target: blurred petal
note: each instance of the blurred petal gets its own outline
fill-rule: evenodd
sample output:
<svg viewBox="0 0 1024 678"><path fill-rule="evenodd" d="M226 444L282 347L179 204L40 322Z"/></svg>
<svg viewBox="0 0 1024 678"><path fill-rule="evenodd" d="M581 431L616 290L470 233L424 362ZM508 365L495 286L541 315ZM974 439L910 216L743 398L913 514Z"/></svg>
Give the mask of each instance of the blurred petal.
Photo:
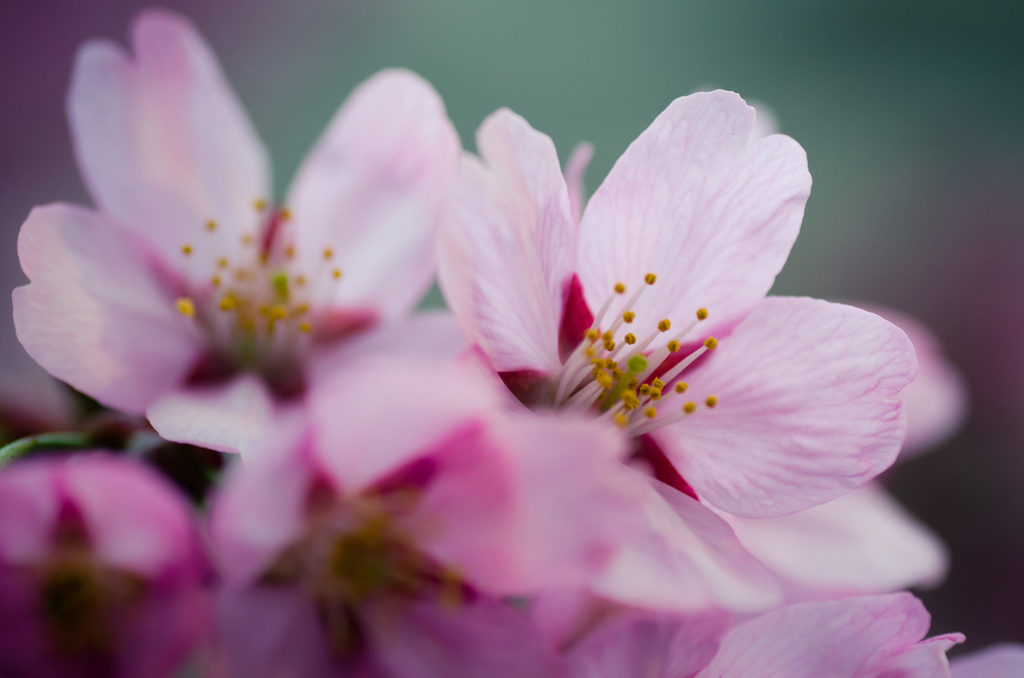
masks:
<svg viewBox="0 0 1024 678"><path fill-rule="evenodd" d="M548 372L559 369L558 331L575 262L576 227L571 215L569 199L553 143L514 113L504 108L488 117L476 133L480 158L464 155L439 244L440 283L449 307L455 313L470 343L480 344L498 372L532 369Z"/></svg>
<svg viewBox="0 0 1024 678"><path fill-rule="evenodd" d="M35 208L22 227L17 246L22 267L32 283L14 290L14 319L19 338L29 354L53 375L108 406L139 414L156 398L182 381L201 351L201 342L186 318L176 308L174 294L159 285L146 253L105 217L82 208L58 204Z"/></svg>
<svg viewBox="0 0 1024 678"><path fill-rule="evenodd" d="M641 285L647 272L658 274L658 280L635 304L637 336L646 336L664 317L676 322L689 321L700 307L710 312L701 330L713 334L725 334L768 292L798 233L811 183L804 150L789 137L775 135L755 141L751 139L756 113L733 93L718 91L678 98L628 148L590 200L580 226L577 268L590 306L600 305L618 281L629 287Z"/></svg>
<svg viewBox="0 0 1024 678"><path fill-rule="evenodd" d="M833 501L787 516L763 519L745 519L725 516L745 548L790 585L792 595L805 598L835 598L844 596L886 593L916 586L935 586L944 578L948 565L948 555L940 539L876 485L867 484Z"/></svg>
<svg viewBox="0 0 1024 678"><path fill-rule="evenodd" d="M68 111L76 153L83 175L98 207L156 244L169 262L179 262L182 243L208 241L212 236L204 232L207 220L216 220L225 239L217 244L231 249L216 253L231 256L242 232L252 232L258 221L253 201L270 198L269 169L265 151L241 105L230 88L212 51L188 20L165 10L146 10L139 15L131 29L133 56L128 55L118 46L106 40L88 42L78 53L68 100Z"/></svg>
<svg viewBox="0 0 1024 678"><path fill-rule="evenodd" d="M730 513L752 517L771 517L796 512L838 497L869 480L893 463L905 435L905 417L895 395L913 379L917 368L912 347L902 330L870 313L851 307L812 299L775 297L760 302L730 338L723 340L703 365L682 375L697 403L714 394L719 404L713 408L702 407L687 419L657 432L658 438L671 436L677 444L665 452L702 499Z"/></svg>
<svg viewBox="0 0 1024 678"><path fill-rule="evenodd" d="M373 309L389 320L406 314L416 305L431 284L435 268L434 245L435 229L457 167L460 142L437 93L423 78L405 70L383 70L355 89L299 169L286 201L292 216L298 262L311 274L323 267L323 252L329 247L334 253L332 260L345 274L332 297L334 305Z"/></svg>
<svg viewBox="0 0 1024 678"><path fill-rule="evenodd" d="M966 655L960 655L950 663L952 678L1019 678L1024 675L1024 646L1013 644L1000 644Z"/></svg>
<svg viewBox="0 0 1024 678"><path fill-rule="evenodd" d="M647 614L631 610L613 617L590 633L566 653L567 672L573 678L677 678L693 676L711 661L718 649L721 637L729 627L729 615L719 611L686 617Z"/></svg>
<svg viewBox="0 0 1024 678"><path fill-rule="evenodd" d="M565 179L567 187L573 221L578 224L586 204L586 195L584 183L584 175L587 167L593 156L594 146L586 141L579 144L574 148L565 168Z"/></svg>
<svg viewBox="0 0 1024 678"><path fill-rule="evenodd" d="M620 552L594 586L594 592L614 601L647 609L674 612L693 612L719 608L741 611L759 611L781 602L781 593L773 576L742 547L727 523L692 498L654 479L646 504L648 525Z"/></svg>
<svg viewBox="0 0 1024 678"><path fill-rule="evenodd" d="M928 668L923 655L935 657L945 649L950 641L959 642L963 636L944 637L921 643L930 623L930 617L920 602L910 594L901 593L884 596L853 598L830 602L797 604L774 611L733 628L725 637L718 655L697 678L767 678L777 676L792 678L880 678L884 676L899 676L907 678L938 678L945 671L934 671L936 661Z"/></svg>
<svg viewBox="0 0 1024 678"><path fill-rule="evenodd" d="M49 552L51 532L60 510L60 497L54 485L53 475L48 465L35 460L26 460L0 471L0 559L8 563L26 564L36 561Z"/></svg>

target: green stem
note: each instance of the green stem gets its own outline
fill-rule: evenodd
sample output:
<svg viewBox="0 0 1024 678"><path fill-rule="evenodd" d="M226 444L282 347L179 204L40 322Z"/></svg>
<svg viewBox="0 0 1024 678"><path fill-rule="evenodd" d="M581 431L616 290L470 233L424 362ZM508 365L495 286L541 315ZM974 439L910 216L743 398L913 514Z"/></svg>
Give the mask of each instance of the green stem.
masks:
<svg viewBox="0 0 1024 678"><path fill-rule="evenodd" d="M0 449L0 468L5 467L15 460L36 450L47 449L84 449L92 447L88 438L83 432L54 432L25 437L12 442Z"/></svg>

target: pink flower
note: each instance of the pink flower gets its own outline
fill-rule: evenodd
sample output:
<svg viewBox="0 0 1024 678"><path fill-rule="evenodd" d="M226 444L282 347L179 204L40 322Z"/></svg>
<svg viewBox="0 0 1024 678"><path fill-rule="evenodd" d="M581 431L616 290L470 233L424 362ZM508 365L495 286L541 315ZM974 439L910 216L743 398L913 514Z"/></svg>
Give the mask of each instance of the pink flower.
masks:
<svg viewBox="0 0 1024 678"><path fill-rule="evenodd" d="M804 298L764 298L796 237L811 184L802 148L781 134L753 140L755 113L734 94L712 91L678 99L630 146L588 203L577 228L572 213L582 191L566 187L551 140L505 109L486 119L476 136L480 157L464 156L440 242L440 280L447 300L467 336L524 405L586 411L620 423L638 442L634 452L660 480L732 514L761 517L784 515L835 499L866 481L894 462L906 430L898 395L917 371L912 348L900 329L861 309Z"/></svg>
<svg viewBox="0 0 1024 678"><path fill-rule="evenodd" d="M403 360L372 361L346 372L344 389L330 376L313 383L309 395L310 424L295 441L275 443L280 453L258 456L229 479L213 508L212 529L226 588L219 604L227 667L241 676L277 675L290 671L306 676L331 675L340 666L393 676L543 676L552 658L539 633L526 616L498 600L503 597L529 595L548 587L577 587L605 566L623 541L639 527L642 484L621 472L622 437L588 421L502 414L498 397L475 373L453 365L443 370Z"/></svg>
<svg viewBox="0 0 1024 678"><path fill-rule="evenodd" d="M1016 644L1002 644L989 647L981 651L965 655L960 655L950 663L952 678L1018 678L1024 674L1024 646Z"/></svg>
<svg viewBox="0 0 1024 678"><path fill-rule="evenodd" d="M68 107L79 164L99 211L58 203L33 210L21 231L18 255L31 284L14 292L15 323L25 349L48 371L108 405L133 413L144 413L167 438L233 451L246 442L203 414L212 408L242 424L263 424L274 417L281 401L304 390L310 358L358 332L406 317L425 291L433 276L432 239L439 210L456 169L459 141L436 92L418 76L400 69L380 72L355 90L302 165L282 207L273 205L267 154L208 46L186 20L165 11L143 12L132 26L132 56L106 40L85 44L76 61Z"/></svg>
<svg viewBox="0 0 1024 678"><path fill-rule="evenodd" d="M170 675L196 648L208 630L208 601L203 587L209 573L186 503L162 478L133 462L97 454L64 459L43 459L20 462L0 473L0 674L28 676L109 676L129 678L154 678Z"/></svg>

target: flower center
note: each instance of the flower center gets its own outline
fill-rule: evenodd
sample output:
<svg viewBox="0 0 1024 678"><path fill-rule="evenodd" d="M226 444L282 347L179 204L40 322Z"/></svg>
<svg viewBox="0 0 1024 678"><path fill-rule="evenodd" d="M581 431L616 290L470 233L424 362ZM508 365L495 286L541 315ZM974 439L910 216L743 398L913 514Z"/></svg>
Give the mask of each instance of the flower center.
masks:
<svg viewBox="0 0 1024 678"><path fill-rule="evenodd" d="M284 231L291 215L286 208L270 209L264 201L256 201L255 208L264 216L260 233L231 234L222 232L215 221L207 221L205 230L209 238L201 243L186 243L180 248L185 261L184 295L176 299L177 310L205 337L212 360L222 368L253 370L264 375L272 385L285 392L296 391L296 380L301 381L301 365L315 335L331 322L321 310L327 307L343 277L332 248L325 246L313 271L297 271L295 246L289 242Z"/></svg>
<svg viewBox="0 0 1024 678"><path fill-rule="evenodd" d="M698 403L684 396L688 389L687 384L679 379L683 372L705 353L717 347L717 339L708 336L700 346L683 357L680 353L683 340L709 315L704 308L696 310L693 318L674 333L672 320L668 318L659 321L655 330L641 340L630 330L637 317L633 309L646 288L656 283L657 276L649 272L637 290L627 298L618 315L602 331L602 327L616 298L626 294L626 285L618 283L598 311L584 337L566 360L559 375L554 403L556 407L596 411L602 417L616 421L629 435L638 436L683 419L698 410ZM704 406L713 407L719 402L713 394L703 399Z"/></svg>

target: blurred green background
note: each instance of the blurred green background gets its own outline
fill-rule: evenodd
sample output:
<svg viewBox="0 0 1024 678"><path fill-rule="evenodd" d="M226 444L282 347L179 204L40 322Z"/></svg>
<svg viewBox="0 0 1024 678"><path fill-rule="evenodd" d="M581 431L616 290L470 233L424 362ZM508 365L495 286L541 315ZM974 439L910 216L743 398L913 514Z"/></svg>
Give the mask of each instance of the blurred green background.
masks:
<svg viewBox="0 0 1024 678"><path fill-rule="evenodd" d="M953 551L952 573L945 587L921 594L934 616L933 632L965 631L969 650L1000 640L1024 640L1024 244L1024 3L983 0L782 0L596 1L374 0L328 1L308 0L180 0L163 4L191 15L212 44L274 156L278 192L351 87L382 67L405 66L421 73L440 91L468 149L480 120L499 106L509 106L552 137L564 158L579 140L594 142L597 151L587 178L592 192L621 152L673 98L716 85L769 105L781 124L808 152L814 186L802 233L773 292L885 303L916 315L935 328L972 389L972 417L959 435L940 450L891 471L886 480L908 506L941 534ZM5 290L24 282L15 253L16 232L32 205L59 200L89 202L73 162L63 114L63 98L76 45L91 36L125 39L128 20L144 3L110 0L36 0L3 2L0 12L0 269ZM0 309L6 362L25 360L12 338L8 300Z"/></svg>

